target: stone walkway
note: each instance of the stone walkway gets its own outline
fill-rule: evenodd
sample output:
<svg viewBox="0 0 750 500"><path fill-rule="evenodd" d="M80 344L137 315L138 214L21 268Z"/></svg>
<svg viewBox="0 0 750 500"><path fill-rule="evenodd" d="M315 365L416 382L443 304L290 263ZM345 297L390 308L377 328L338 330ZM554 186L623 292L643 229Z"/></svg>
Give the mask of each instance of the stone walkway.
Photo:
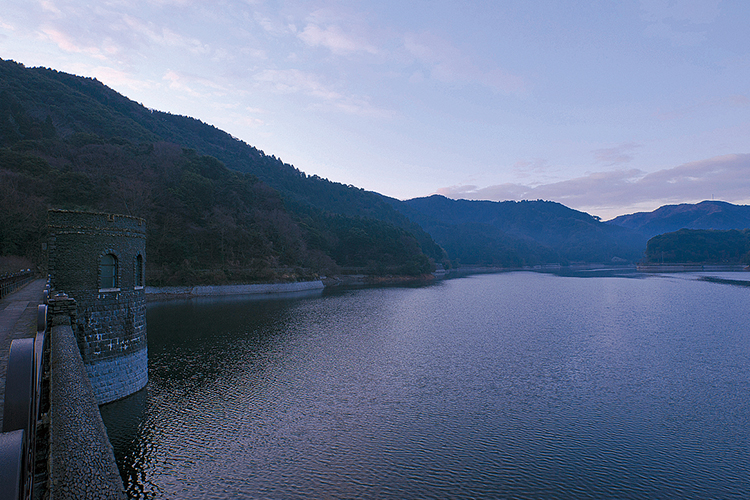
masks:
<svg viewBox="0 0 750 500"><path fill-rule="evenodd" d="M46 279L39 279L29 283L20 289L0 300L0 421L1 423L4 404L6 374L10 345L13 339L31 337L36 334L37 309L43 300L43 295Z"/></svg>

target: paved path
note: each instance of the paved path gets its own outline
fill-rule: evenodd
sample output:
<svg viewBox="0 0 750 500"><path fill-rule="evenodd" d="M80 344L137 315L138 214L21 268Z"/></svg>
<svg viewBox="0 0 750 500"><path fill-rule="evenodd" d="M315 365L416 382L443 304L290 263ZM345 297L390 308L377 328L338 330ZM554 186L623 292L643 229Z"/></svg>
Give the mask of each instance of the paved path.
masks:
<svg viewBox="0 0 750 500"><path fill-rule="evenodd" d="M43 300L43 296L46 280L38 279L27 284L4 298L0 302L0 421L1 423L4 404L6 372L11 341L18 338L33 337L36 332L37 310L38 306Z"/></svg>

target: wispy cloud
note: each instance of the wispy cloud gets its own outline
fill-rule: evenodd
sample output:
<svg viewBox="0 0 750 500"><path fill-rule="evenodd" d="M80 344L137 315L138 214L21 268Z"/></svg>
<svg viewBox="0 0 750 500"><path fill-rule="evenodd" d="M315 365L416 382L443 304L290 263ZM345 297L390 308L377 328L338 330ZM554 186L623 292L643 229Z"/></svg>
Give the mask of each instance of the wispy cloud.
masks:
<svg viewBox="0 0 750 500"><path fill-rule="evenodd" d="M124 87L141 90L148 89L155 89L160 87L160 85L151 81L133 78L131 74L127 72L107 66L98 66L93 68L89 67L82 67L81 73L89 73L96 74L98 79L106 83L107 85L119 88Z"/></svg>
<svg viewBox="0 0 750 500"><path fill-rule="evenodd" d="M195 90L181 75L174 71L170 70L165 73L163 80L168 82L169 88L174 91L194 97L202 97L202 94Z"/></svg>
<svg viewBox="0 0 750 500"><path fill-rule="evenodd" d="M255 80L265 86L279 93L300 93L328 100L335 100L343 97L340 93L333 90L323 83L320 80L315 74L295 69L267 69L259 72L255 76Z"/></svg>
<svg viewBox="0 0 750 500"><path fill-rule="evenodd" d="M107 59L100 48L92 45L88 45L73 37L70 34L50 26L44 26L39 29L41 33L65 52L76 53L83 53L101 60Z"/></svg>
<svg viewBox="0 0 750 500"><path fill-rule="evenodd" d="M43 0L39 2L39 4L42 8L44 11L49 12L56 14L62 14L61 10L51 1L49 0Z"/></svg>
<svg viewBox="0 0 750 500"><path fill-rule="evenodd" d="M148 42L161 46L185 50L196 55L205 55L210 52L210 48L198 39L193 37L183 36L164 26L157 25L149 21L145 21L136 17L129 15L123 15L122 20L129 29L130 32L136 35L148 44Z"/></svg>
<svg viewBox="0 0 750 500"><path fill-rule="evenodd" d="M318 101L311 104L310 108L320 108L339 111L362 116L385 118L393 116L394 112L386 109L382 109L372 105L367 99L351 95L337 90L325 83L315 74L295 69L279 70L266 69L255 75L256 82L267 90L287 94L299 94L313 97Z"/></svg>
<svg viewBox="0 0 750 500"><path fill-rule="evenodd" d="M651 21L667 20L695 25L706 24L714 21L720 13L719 6L722 0L640 0L641 10L645 19Z"/></svg>
<svg viewBox="0 0 750 500"><path fill-rule="evenodd" d="M474 62L470 56L464 53L445 40L429 33L407 34L404 38L404 49L424 66L432 78L445 83L474 83L482 85L504 94L523 94L527 91L526 83L522 77L506 71L497 66L480 64Z"/></svg>
<svg viewBox="0 0 750 500"><path fill-rule="evenodd" d="M168 83L170 89L180 92L192 97L206 98L207 97L220 97L228 95L231 91L226 87L218 83L217 80L177 71L171 70L167 70L162 79Z"/></svg>
<svg viewBox="0 0 750 500"><path fill-rule="evenodd" d="M284 36L296 32L295 26L286 24L278 20L272 18L256 10L252 15L254 21L267 33L275 37Z"/></svg>
<svg viewBox="0 0 750 500"><path fill-rule="evenodd" d="M729 102L731 106L738 107L744 107L750 105L750 98L744 95L733 95L729 97Z"/></svg>
<svg viewBox="0 0 750 500"><path fill-rule="evenodd" d="M0 18L0 29L11 31L15 31L15 29L16 29L14 25L10 24L4 20L3 19L1 15Z"/></svg>
<svg viewBox="0 0 750 500"><path fill-rule="evenodd" d="M706 25L714 21L719 13L719 5L722 0L682 0L678 2L670 0L641 0L641 11L643 19L648 23L644 33L648 36L665 38L675 46L691 46L700 44L707 39Z"/></svg>
<svg viewBox="0 0 750 500"><path fill-rule="evenodd" d="M438 189L438 193L453 198L503 200L542 199L556 201L577 209L590 211L599 215L615 215L624 213L634 207L648 205L656 208L662 204L705 200L714 197L731 202L747 202L750 198L750 154L731 154L685 164L649 173L636 169L595 172L573 179L534 186L518 184L504 184L480 188L471 185L455 186Z"/></svg>
<svg viewBox="0 0 750 500"><path fill-rule="evenodd" d="M692 118L700 114L710 113L714 114L723 109L732 108L741 108L750 105L750 98L741 94L736 94L725 97L701 101L681 107L668 110L660 110L655 113L656 118L666 121L677 120L683 120L687 118Z"/></svg>
<svg viewBox="0 0 750 500"><path fill-rule="evenodd" d="M309 24L297 35L300 39L310 46L321 46L327 48L336 55L345 55L357 52L364 52L372 54L378 54L377 48L369 43L343 31L339 26L333 25L322 28L315 24Z"/></svg>
<svg viewBox="0 0 750 500"><path fill-rule="evenodd" d="M592 152L597 162L606 165L616 165L630 162L633 158L633 152L642 145L630 142L613 147L594 150Z"/></svg>
<svg viewBox="0 0 750 500"><path fill-rule="evenodd" d="M533 176L538 178L546 176L550 168L548 161L545 159L537 158L530 160L521 160L517 161L513 164L512 169L516 176L520 178Z"/></svg>

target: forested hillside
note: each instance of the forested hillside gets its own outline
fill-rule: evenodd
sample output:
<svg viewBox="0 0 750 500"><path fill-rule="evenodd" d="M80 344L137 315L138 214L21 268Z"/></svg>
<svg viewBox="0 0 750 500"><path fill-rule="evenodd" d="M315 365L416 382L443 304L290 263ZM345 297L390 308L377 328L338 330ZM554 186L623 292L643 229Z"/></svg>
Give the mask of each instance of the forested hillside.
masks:
<svg viewBox="0 0 750 500"><path fill-rule="evenodd" d="M420 274L429 270L429 262L414 237L402 229L373 219L349 217L312 210L304 214L289 214L276 191L253 176L231 171L216 159L170 143L142 143L138 145L106 142L97 137L74 134L68 142L51 139L19 141L10 148L0 148L0 243L3 254L30 256L35 262L41 262L40 243L44 239L47 208L52 207L124 213L144 217L148 221L147 260L150 284L223 283L307 278L317 273L341 272L342 268L371 273Z"/></svg>
<svg viewBox="0 0 750 500"><path fill-rule="evenodd" d="M378 194L355 187L329 181L314 175L310 176L275 157L269 155L217 128L192 118L151 110L126 98L94 79L80 77L44 68L26 68L12 61L0 61L0 92L6 92L6 102L24 109L28 116L38 121L41 127L55 127L59 136L66 138L77 132L94 134L106 140L121 138L133 143L165 141L196 150L199 154L212 156L223 162L229 169L252 174L280 192L290 210L310 206L321 211L355 217L367 217L390 223L407 230L416 237L425 254L436 261L444 258L443 252L423 230L382 200ZM14 130L6 124L0 125L0 134L14 136Z"/></svg>
<svg viewBox="0 0 750 500"><path fill-rule="evenodd" d="M392 204L430 233L452 258L466 264L510 267L551 263L636 261L642 258L647 238L631 230L605 224L588 214L571 209L555 202L539 201L504 202L453 200L437 195L400 202L390 198Z"/></svg>
<svg viewBox="0 0 750 500"><path fill-rule="evenodd" d="M372 273L420 274L430 271L431 263L423 248L434 258L443 259L443 252L428 235L372 193L308 176L200 121L148 110L95 81L41 68L28 69L11 61L0 61L0 255L22 255L41 263L41 246L46 230L46 209L51 207L120 212L148 219L147 262L151 284L217 283L298 279L321 273L348 271ZM277 185L295 187L277 190L250 172L249 164ZM374 197L378 202L370 206L366 200ZM228 169L223 161L234 161Z"/></svg>
<svg viewBox="0 0 750 500"><path fill-rule="evenodd" d="M656 236L648 241L646 253L646 261L650 263L699 263L722 264L750 264L750 229L740 230L701 230L681 229L681 230Z"/></svg>

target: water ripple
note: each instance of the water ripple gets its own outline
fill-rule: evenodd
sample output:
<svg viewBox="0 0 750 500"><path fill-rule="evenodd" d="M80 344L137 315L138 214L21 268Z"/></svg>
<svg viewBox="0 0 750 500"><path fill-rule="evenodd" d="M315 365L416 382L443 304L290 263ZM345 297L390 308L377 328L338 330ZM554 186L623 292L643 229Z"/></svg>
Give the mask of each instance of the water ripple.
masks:
<svg viewBox="0 0 750 500"><path fill-rule="evenodd" d="M750 490L750 383L748 330L750 316L745 289L696 280L652 278L633 280L610 278L574 279L525 272L454 280L426 288L358 290L297 301L189 303L150 307L148 311L150 382L146 391L101 408L131 498L741 498Z"/></svg>

